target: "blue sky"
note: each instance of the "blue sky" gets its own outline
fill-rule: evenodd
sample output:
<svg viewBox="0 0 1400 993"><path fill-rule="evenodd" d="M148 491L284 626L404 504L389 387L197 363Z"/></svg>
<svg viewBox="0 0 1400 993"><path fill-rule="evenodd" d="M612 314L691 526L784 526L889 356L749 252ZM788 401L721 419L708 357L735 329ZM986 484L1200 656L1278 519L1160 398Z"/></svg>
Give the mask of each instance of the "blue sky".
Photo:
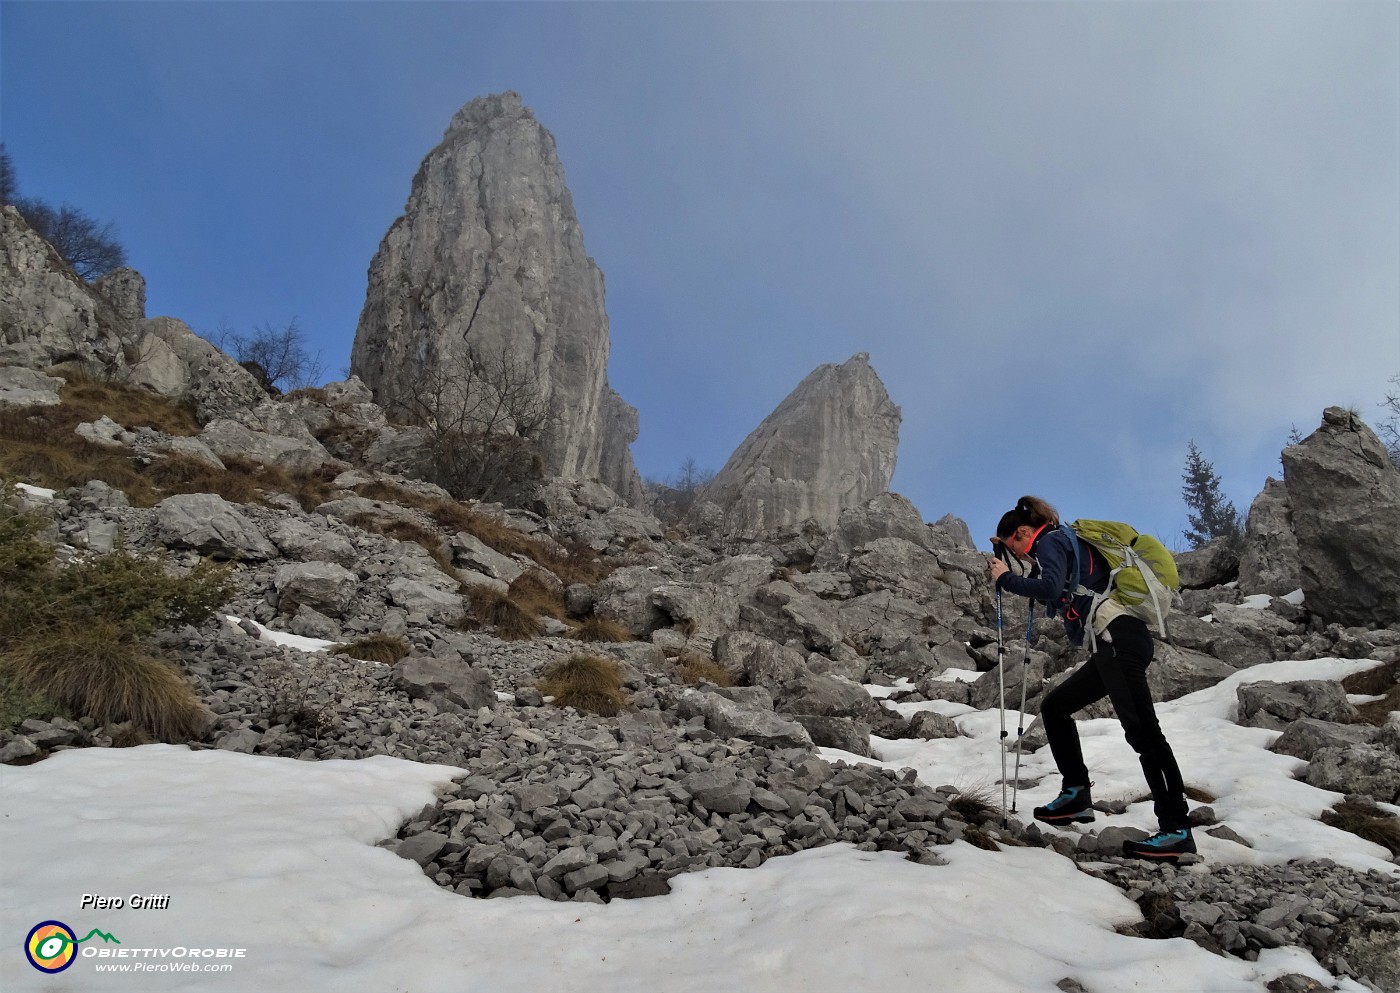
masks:
<svg viewBox="0 0 1400 993"><path fill-rule="evenodd" d="M0 2L0 130L25 196L72 204L114 225L148 288L148 314L178 317L200 332L298 320L337 379L346 366L374 249L406 201L412 176L459 106L478 96L514 88L555 137L588 249L605 274L612 341L609 381L641 414L634 456L645 477L665 478L687 457L714 469L813 367L866 351L904 416L895 484L931 520L952 511L981 539L1022 492L1042 494L1069 516L1123 518L1176 544L1186 521L1179 474L1193 438L1243 511L1271 473L1292 426L1310 433L1327 404L1353 405L1374 424L1387 382L1400 368L1400 5L1385 2L1143 3L72 3Z"/></svg>

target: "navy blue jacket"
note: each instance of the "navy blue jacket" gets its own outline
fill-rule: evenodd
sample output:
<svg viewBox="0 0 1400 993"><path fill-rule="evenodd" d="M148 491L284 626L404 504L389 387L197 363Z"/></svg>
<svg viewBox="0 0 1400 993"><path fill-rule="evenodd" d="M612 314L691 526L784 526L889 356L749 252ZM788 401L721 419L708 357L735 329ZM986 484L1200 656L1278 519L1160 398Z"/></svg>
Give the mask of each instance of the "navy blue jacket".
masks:
<svg viewBox="0 0 1400 993"><path fill-rule="evenodd" d="M1087 595L1066 598L1069 573L1075 560L1071 540L1078 545L1079 577L1073 588L1082 587L1101 593L1107 588L1109 567L1101 555L1088 544L1064 528L1047 526L1038 533L1029 550L1032 566L1030 574L1024 577L1011 572L1004 573L997 584L1001 589L1043 603L1048 617L1063 615L1066 632L1072 644L1078 645L1083 641L1084 621L1092 604L1092 598Z"/></svg>

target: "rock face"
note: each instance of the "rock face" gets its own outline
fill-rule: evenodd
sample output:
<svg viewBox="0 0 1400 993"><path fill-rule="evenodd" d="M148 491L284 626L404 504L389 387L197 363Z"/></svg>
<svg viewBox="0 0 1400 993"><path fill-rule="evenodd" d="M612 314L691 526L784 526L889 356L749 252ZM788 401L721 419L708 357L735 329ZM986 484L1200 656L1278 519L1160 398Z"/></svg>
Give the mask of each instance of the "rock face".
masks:
<svg viewBox="0 0 1400 993"><path fill-rule="evenodd" d="M1300 588L1297 539L1294 535L1287 489L1283 482L1270 477L1250 508L1245 529L1245 538L1239 565L1239 582L1241 590L1248 594L1265 593L1280 597Z"/></svg>
<svg viewBox="0 0 1400 993"><path fill-rule="evenodd" d="M39 370L69 360L106 366L121 361L123 346L120 315L106 297L80 279L49 244L29 227L14 206L0 206L0 321L0 362Z"/></svg>
<svg viewBox="0 0 1400 993"><path fill-rule="evenodd" d="M602 272L587 254L552 135L540 125L514 92L471 101L455 115L440 144L428 154L414 179L404 214L392 224L370 266L368 289L351 356L351 369L372 389L377 403L387 407L410 393L427 371L462 361L468 350L488 361L503 355L531 377L548 411L540 438L545 474L570 479L599 479L631 502L640 502L641 485L628 448L638 433L638 414L609 387L605 373L610 343Z"/></svg>
<svg viewBox="0 0 1400 993"><path fill-rule="evenodd" d="M1400 623L1400 473L1391 465L1381 441L1357 416L1337 406L1325 410L1321 427L1301 443L1284 449L1282 459L1297 544L1302 587L1309 608L1327 621L1350 625L1391 625Z"/></svg>
<svg viewBox="0 0 1400 993"><path fill-rule="evenodd" d="M695 516L709 515L724 533L755 534L812 520L828 531L836 526L844 509L862 506L888 489L895 467L901 411L890 399L864 352L839 365L820 365L747 437L701 495Z"/></svg>
<svg viewBox="0 0 1400 993"><path fill-rule="evenodd" d="M0 207L0 344L0 362L41 371L59 363L76 362L113 379L150 388L164 396L189 400L201 419L236 415L253 407L266 397L250 374L233 360L178 321L167 318L145 319L145 280L132 269L115 270L90 286L77 276L12 207Z"/></svg>
<svg viewBox="0 0 1400 993"><path fill-rule="evenodd" d="M146 286L144 278L136 270L128 268L119 268L97 279L94 285L97 290L104 295L124 320L131 321L140 321L146 319Z"/></svg>

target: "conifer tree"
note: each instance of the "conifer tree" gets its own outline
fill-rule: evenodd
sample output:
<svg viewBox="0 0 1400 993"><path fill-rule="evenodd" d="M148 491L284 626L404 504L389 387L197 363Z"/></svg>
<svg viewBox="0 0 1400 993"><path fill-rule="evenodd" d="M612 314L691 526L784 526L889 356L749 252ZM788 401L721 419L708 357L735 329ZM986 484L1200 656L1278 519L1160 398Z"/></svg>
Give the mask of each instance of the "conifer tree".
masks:
<svg viewBox="0 0 1400 993"><path fill-rule="evenodd" d="M1183 479L1183 497L1190 513L1188 514L1189 528L1183 533L1192 549L1199 548L1218 538L1224 538L1231 542L1238 542L1243 537L1240 516L1233 504L1221 493L1221 481L1211 462L1205 459L1192 439L1188 446L1188 453Z"/></svg>

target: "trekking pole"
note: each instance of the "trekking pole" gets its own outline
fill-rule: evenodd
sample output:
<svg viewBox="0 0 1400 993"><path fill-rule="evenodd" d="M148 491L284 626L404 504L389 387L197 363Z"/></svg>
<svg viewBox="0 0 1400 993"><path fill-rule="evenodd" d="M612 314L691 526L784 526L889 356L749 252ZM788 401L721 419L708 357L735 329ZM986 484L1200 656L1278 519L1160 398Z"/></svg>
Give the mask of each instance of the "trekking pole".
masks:
<svg viewBox="0 0 1400 993"><path fill-rule="evenodd" d="M999 689L999 718L1000 732L998 745L1000 756L1001 780L1001 807L1003 814L1003 828L1007 827L1006 741L1007 735L1006 724L1004 686L1004 668L1005 650L1003 632L1002 591L998 585L995 592L997 632L997 665ZM1006 562L1004 545L994 544L994 555Z"/></svg>
<svg viewBox="0 0 1400 993"><path fill-rule="evenodd" d="M1024 722L1031 647L1034 629L1034 612L1035 600L1029 602L1028 621L1021 674L1022 683L1020 704L1017 719L1017 737L1015 749L1015 759L1012 794L1011 813L1016 813L1017 791L1019 787L1019 770L1024 732Z"/></svg>

